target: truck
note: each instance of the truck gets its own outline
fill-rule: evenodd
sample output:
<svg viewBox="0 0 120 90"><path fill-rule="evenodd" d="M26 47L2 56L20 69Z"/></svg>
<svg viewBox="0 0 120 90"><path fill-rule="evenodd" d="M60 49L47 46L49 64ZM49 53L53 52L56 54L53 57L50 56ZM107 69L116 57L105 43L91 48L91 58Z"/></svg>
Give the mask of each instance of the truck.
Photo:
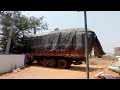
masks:
<svg viewBox="0 0 120 90"><path fill-rule="evenodd" d="M75 29L70 29L58 30L52 31L46 34L32 37L29 38L29 52L32 56L34 60L35 61L40 65L44 66L53 67L57 67L63 69L70 68L71 64L78 65L83 64L81 63L85 62L85 29L83 28L73 28ZM105 54L101 45L94 31L92 31L88 29L88 35L87 33L88 41L88 54L90 54L93 49L94 51L94 55L100 57Z"/></svg>

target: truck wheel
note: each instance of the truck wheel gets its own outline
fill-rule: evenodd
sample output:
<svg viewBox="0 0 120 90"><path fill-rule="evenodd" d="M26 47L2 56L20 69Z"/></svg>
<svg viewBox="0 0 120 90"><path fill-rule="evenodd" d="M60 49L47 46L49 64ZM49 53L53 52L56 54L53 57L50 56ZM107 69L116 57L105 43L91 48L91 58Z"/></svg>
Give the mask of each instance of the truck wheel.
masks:
<svg viewBox="0 0 120 90"><path fill-rule="evenodd" d="M41 61L41 63L43 66L47 66L47 62L46 61L48 60L44 59Z"/></svg>
<svg viewBox="0 0 120 90"><path fill-rule="evenodd" d="M57 66L56 65L56 61L53 59L49 59L49 63L48 66L53 67Z"/></svg>
<svg viewBox="0 0 120 90"><path fill-rule="evenodd" d="M68 67L68 63L67 60L61 59L58 61L58 67L62 69L64 69Z"/></svg>

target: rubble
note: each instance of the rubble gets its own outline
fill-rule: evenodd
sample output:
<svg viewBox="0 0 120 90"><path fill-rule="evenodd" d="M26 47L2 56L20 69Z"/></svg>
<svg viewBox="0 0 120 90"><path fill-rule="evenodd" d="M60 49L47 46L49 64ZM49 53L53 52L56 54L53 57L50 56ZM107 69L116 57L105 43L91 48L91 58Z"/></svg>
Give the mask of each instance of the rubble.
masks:
<svg viewBox="0 0 120 90"><path fill-rule="evenodd" d="M104 72L99 72L99 73L95 75L96 79L118 79L109 74L105 74Z"/></svg>
<svg viewBox="0 0 120 90"><path fill-rule="evenodd" d="M14 74L15 73L20 72L20 68L16 68L18 69L13 69Z"/></svg>

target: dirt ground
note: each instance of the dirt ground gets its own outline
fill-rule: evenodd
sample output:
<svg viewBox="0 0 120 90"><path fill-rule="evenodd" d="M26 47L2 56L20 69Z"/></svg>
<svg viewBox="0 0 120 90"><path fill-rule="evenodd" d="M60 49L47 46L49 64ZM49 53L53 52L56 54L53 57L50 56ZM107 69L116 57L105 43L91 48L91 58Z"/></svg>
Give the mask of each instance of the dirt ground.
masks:
<svg viewBox="0 0 120 90"><path fill-rule="evenodd" d="M86 79L86 64L78 65L73 65L69 68L71 69L66 69L50 68L41 66L34 64L34 65L21 70L20 72L15 73L11 72L13 73L9 73L1 75L0 74L0 79ZM112 60L96 59L96 58L94 59L90 59L90 79L95 79L95 74L97 74L102 71L103 71L107 74L110 74L115 77L120 77L119 74L114 72L110 70L108 70L108 68L111 64L114 61Z"/></svg>

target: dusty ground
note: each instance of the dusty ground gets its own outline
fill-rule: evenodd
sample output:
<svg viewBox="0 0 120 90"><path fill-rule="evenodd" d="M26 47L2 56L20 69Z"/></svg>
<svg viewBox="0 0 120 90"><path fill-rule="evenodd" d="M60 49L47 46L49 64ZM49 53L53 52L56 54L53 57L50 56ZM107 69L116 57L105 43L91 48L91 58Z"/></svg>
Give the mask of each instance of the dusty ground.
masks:
<svg viewBox="0 0 120 90"><path fill-rule="evenodd" d="M72 65L70 69L64 69L52 68L44 67L36 65L31 66L27 68L23 69L19 72L15 73L9 73L1 75L0 74L0 79L86 79L86 65L84 64L82 65ZM90 79L95 79L95 74L97 74L99 72L103 71L107 74L111 74L115 77L119 77L119 74L107 69L107 67L109 67L113 61L112 60L96 59L90 59Z"/></svg>

